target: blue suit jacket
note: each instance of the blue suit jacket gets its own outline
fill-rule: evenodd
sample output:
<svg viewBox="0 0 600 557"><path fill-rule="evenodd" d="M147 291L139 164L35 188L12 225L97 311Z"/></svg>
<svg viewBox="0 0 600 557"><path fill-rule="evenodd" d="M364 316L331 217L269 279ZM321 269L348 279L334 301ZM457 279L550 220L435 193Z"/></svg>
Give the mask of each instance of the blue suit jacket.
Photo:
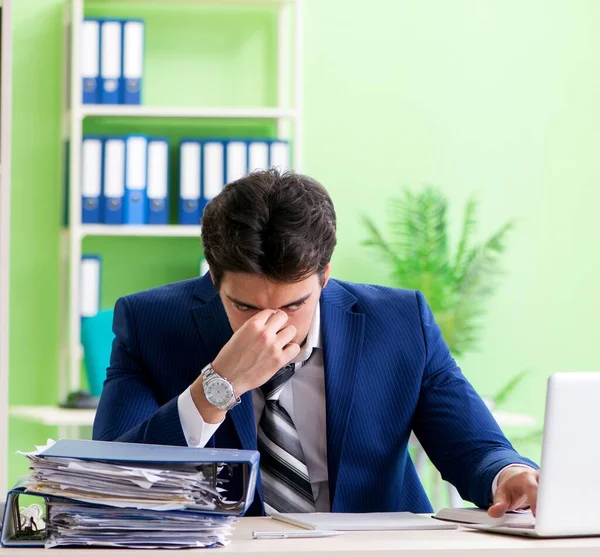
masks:
<svg viewBox="0 0 600 557"><path fill-rule="evenodd" d="M331 280L321 295L321 319L325 368L327 453L331 505L333 512L432 511L407 450L412 429L444 478L456 486L463 497L482 507L489 506L493 477L508 463L534 464L516 454L484 404L454 362L421 292L347 283ZM116 303L113 329L116 336L93 431L94 439L158 444L187 445L178 417L177 398L197 377L202 368L213 360L232 334L226 313L208 274L201 278L169 285L122 298ZM256 449L256 434L251 392L244 394L241 404L232 409L209 443L211 447ZM248 514L262 514L261 488Z"/></svg>

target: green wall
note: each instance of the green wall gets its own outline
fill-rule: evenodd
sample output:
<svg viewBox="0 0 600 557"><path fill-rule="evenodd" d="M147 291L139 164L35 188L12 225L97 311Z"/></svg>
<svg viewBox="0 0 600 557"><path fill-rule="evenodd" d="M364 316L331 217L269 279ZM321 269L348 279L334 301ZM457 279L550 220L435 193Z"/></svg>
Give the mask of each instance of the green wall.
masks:
<svg viewBox="0 0 600 557"><path fill-rule="evenodd" d="M482 238L512 216L518 218L518 227L511 237L502 286L490 304L479 352L461 359L464 371L482 393L492 394L520 369L533 370L506 408L542 418L546 376L557 370L600 369L595 318L600 312L600 302L595 290L600 278L600 262L595 253L600 235L595 214L599 199L600 160L596 152L600 133L598 51L599 3L592 1L377 0L372 1L306 0L304 28L305 119L304 171L322 181L334 198L339 218L339 246L334 258L335 277L362 282L388 283L387 268L360 244L365 235L358 219L364 213L385 222L386 200L404 186L439 185L450 196L453 219L458 219L468 193L479 193ZM14 3L13 212L11 286L11 404L51 404L55 402L58 329L60 182L61 1L57 0L22 0ZM181 20L155 7L144 7L148 36L147 101L166 105L174 94L173 105L269 103L273 100L274 80L254 78L272 73L273 14L227 13L201 10ZM200 251L198 240L88 239L84 248L104 253L106 280L103 305L110 305L119 294L195 275ZM28 448L57 433L53 428L35 427L13 419L10 423L11 451ZM269 133L269 129L252 122L249 129L233 122L222 134ZM86 123L86 131L124 130L122 121ZM168 130L173 142L188 130L205 130L195 121ZM11 481L25 469L20 459L10 460ZM517 445L539 458L539 443ZM116 15L132 14L126 4ZM150 21L158 31L151 43ZM508 429L511 439L522 434Z"/></svg>

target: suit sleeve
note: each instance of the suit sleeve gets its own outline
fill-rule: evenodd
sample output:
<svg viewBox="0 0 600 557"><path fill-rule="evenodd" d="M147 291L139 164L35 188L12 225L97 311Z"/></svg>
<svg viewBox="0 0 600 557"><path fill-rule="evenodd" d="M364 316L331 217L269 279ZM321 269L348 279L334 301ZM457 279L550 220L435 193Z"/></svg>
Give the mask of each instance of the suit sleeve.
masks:
<svg viewBox="0 0 600 557"><path fill-rule="evenodd" d="M149 381L149 377L140 353L135 321L131 304L127 298L121 298L116 303L114 312L113 329L115 336L113 343L110 363L93 427L93 439L97 440L170 445L187 445L178 414L177 396L162 405L158 402Z"/></svg>
<svg viewBox="0 0 600 557"><path fill-rule="evenodd" d="M492 502L491 497L492 483L496 475L506 466L512 464L523 464L537 468L536 464L518 454L505 437L485 404L464 376L452 357L429 307L421 293L416 292L425 346L425 365L420 395L413 426L416 435L433 463L445 479L454 485L465 500L471 501L481 508L488 508Z"/></svg>

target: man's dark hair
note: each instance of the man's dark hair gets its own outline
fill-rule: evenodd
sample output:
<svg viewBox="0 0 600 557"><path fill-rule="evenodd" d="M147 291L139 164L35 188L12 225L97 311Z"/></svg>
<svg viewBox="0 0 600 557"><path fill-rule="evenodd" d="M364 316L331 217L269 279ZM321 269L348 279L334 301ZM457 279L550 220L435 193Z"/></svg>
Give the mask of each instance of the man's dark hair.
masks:
<svg viewBox="0 0 600 557"><path fill-rule="evenodd" d="M257 274L275 282L290 283L301 281L315 273L322 274L332 255L336 242L336 216L332 201L324 187L312 178L291 172L282 173L273 169L266 171L258 171L229 184L206 206L202 219L202 240L205 257L212 272L217 290L226 271Z"/></svg>

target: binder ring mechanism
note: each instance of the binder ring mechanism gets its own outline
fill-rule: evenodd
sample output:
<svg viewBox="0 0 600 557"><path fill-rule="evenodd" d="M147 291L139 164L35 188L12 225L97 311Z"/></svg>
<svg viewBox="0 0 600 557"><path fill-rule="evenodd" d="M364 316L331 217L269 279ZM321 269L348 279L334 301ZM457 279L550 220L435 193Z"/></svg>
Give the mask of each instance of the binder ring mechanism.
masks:
<svg viewBox="0 0 600 557"><path fill-rule="evenodd" d="M215 496L215 504L218 509L227 511L231 511L243 508L248 492L248 479L249 473L247 464L242 464L242 492L239 500L234 502L229 502L219 495ZM213 486L215 490L218 486L218 479L219 465L216 463L212 463L212 474ZM233 473L231 465L225 465L229 472L230 477Z"/></svg>
<svg viewBox="0 0 600 557"><path fill-rule="evenodd" d="M43 540L46 536L46 523L42 518L44 511L43 507L38 504L32 504L27 507L19 507L19 498L21 494L15 494L15 503L12 507L12 516L15 533L15 538L34 540ZM47 497L43 497L45 503L49 502ZM46 507L47 514L49 519L49 507Z"/></svg>

